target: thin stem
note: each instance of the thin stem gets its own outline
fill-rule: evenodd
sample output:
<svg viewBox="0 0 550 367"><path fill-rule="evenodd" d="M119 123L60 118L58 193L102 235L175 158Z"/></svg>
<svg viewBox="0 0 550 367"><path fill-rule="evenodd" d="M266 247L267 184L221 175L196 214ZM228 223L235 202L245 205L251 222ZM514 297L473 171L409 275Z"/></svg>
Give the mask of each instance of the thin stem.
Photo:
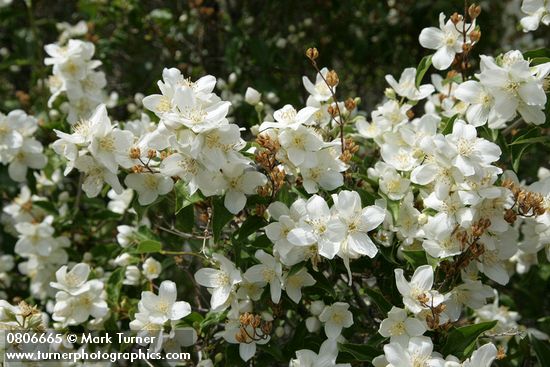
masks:
<svg viewBox="0 0 550 367"><path fill-rule="evenodd" d="M343 153L345 149L344 138L344 126L345 122L342 114L339 107L334 90L333 89L328 82L324 76L323 76L316 63L315 60L310 59L313 66L318 74L322 79L327 86L331 94L333 102L336 106L336 109L338 113L338 115L340 119L339 123L340 131L341 149L342 153Z"/></svg>

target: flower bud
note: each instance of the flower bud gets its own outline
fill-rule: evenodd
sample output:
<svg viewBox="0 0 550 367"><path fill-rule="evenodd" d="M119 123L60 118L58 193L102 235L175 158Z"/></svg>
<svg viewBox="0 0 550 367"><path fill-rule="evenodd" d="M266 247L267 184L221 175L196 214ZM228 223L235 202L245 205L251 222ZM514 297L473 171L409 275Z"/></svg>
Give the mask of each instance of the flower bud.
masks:
<svg viewBox="0 0 550 367"><path fill-rule="evenodd" d="M261 99L261 93L260 93L256 90L254 88L248 87L245 93L245 102L253 106L259 103Z"/></svg>
<svg viewBox="0 0 550 367"><path fill-rule="evenodd" d="M321 324L318 318L314 316L307 318L305 322L306 323L306 327L308 331L308 332L313 333L317 332L320 330L321 326Z"/></svg>
<svg viewBox="0 0 550 367"><path fill-rule="evenodd" d="M310 310L311 314L317 316L321 314L325 307L325 303L323 301L319 300L317 301L313 301L310 306Z"/></svg>

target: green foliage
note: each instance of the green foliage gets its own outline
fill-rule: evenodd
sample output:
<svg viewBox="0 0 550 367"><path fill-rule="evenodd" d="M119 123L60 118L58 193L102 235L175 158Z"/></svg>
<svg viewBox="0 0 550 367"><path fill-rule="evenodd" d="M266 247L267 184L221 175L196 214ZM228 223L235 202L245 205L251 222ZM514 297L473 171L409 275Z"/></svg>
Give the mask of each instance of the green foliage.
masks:
<svg viewBox="0 0 550 367"><path fill-rule="evenodd" d="M495 321L479 323L457 328L452 328L449 333L446 342L443 347L442 352L446 355L451 354L461 358L465 358L469 356L475 348L475 344L478 338L485 332L493 328L497 323L496 319Z"/></svg>

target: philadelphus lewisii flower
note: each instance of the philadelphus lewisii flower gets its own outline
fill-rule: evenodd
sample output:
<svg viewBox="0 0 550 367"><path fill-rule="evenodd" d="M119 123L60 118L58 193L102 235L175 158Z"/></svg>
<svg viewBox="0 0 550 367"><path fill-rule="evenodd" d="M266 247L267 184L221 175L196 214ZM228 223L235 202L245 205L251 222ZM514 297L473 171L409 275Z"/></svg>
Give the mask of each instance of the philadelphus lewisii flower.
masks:
<svg viewBox="0 0 550 367"><path fill-rule="evenodd" d="M449 68L454 59L456 54L462 52L463 43L463 35L457 29L462 30L464 26L468 31L465 38L469 41L469 33L475 29L475 25L463 24L462 20L455 25L450 19L445 22L445 15L440 12L439 21L439 28L431 27L423 29L419 37L420 44L426 48L436 50L432 58L432 62L434 67L439 70L444 70Z"/></svg>
<svg viewBox="0 0 550 367"><path fill-rule="evenodd" d="M335 339L339 337L341 333L343 328L347 328L353 325L353 316L349 310L349 304L342 302L337 302L329 306L326 306L319 316L319 320L324 324L324 328L326 336L330 339Z"/></svg>
<svg viewBox="0 0 550 367"><path fill-rule="evenodd" d="M381 322L379 329L379 333L385 337L390 337L390 342L396 342L402 345L407 345L411 337L422 336L427 329L425 324L418 319L413 317L408 317L407 312L403 309L398 308L394 306L388 313L388 317Z"/></svg>
<svg viewBox="0 0 550 367"><path fill-rule="evenodd" d="M5 115L0 112L0 163L8 166L8 173L11 179L15 181L21 182L25 181L28 168L39 169L43 168L46 164L47 160L43 152L43 145L33 137L38 127L38 122L34 117L27 115L23 110L14 110Z"/></svg>
<svg viewBox="0 0 550 367"><path fill-rule="evenodd" d="M171 281L163 281L159 287L158 295L148 291L142 292L140 301L138 305L139 313L143 315L152 323L161 325L170 320L175 321L180 319L190 314L191 310L189 303L182 301L176 301L177 297L177 289L175 283Z"/></svg>
<svg viewBox="0 0 550 367"><path fill-rule="evenodd" d="M521 11L527 15L520 20L521 25L525 32L537 30L540 24L541 23L547 26L550 25L550 3L546 0L523 0L521 8Z"/></svg>
<svg viewBox="0 0 550 367"><path fill-rule="evenodd" d="M213 254L213 258L219 265L219 269L207 268L199 269L194 276L197 283L210 289L212 294L211 301L211 308L214 310L219 310L223 307L227 307L227 303L235 289L235 286L240 283L242 279L240 270L236 268L234 264L223 255L217 253Z"/></svg>
<svg viewBox="0 0 550 367"><path fill-rule="evenodd" d="M256 250L255 256L261 263L251 267L244 273L244 277L250 282L257 283L262 287L269 283L270 289L271 299L276 305L280 301L282 285L282 265L272 256L261 250Z"/></svg>
<svg viewBox="0 0 550 367"><path fill-rule="evenodd" d="M409 311L415 314L419 313L428 306L435 307L444 301L444 297L434 290L432 290L434 273L432 267L429 265L424 265L417 268L409 283L405 280L402 269L395 269L395 274L397 287L403 298L403 302Z"/></svg>
<svg viewBox="0 0 550 367"><path fill-rule="evenodd" d="M338 355L338 347L336 341L331 339L326 339L321 345L318 354L310 350L306 349L296 351L296 359L291 359L289 366L293 367L351 367L351 364L347 363L335 363Z"/></svg>
<svg viewBox="0 0 550 367"><path fill-rule="evenodd" d="M95 51L94 43L73 39L69 39L65 45L57 44L48 44L43 48L49 56L44 61L46 65L53 65L53 74L48 81L48 85L52 94L47 104L51 108L55 100L63 93L68 97L69 113L67 119L70 124L75 124L79 119L88 118L99 104L106 102L107 96L103 89L106 85L106 78L103 72L95 70L101 65L100 61L92 59Z"/></svg>
<svg viewBox="0 0 550 367"><path fill-rule="evenodd" d="M59 322L63 325L78 325L88 320L89 316L96 318L100 318L104 316L108 313L108 309L106 301L106 295L103 282L98 279L88 280L90 269L89 265L82 263L78 263L67 273L67 266L62 266L56 273L56 282L50 283L51 287L58 289L55 297L56 301L52 317L55 321Z"/></svg>

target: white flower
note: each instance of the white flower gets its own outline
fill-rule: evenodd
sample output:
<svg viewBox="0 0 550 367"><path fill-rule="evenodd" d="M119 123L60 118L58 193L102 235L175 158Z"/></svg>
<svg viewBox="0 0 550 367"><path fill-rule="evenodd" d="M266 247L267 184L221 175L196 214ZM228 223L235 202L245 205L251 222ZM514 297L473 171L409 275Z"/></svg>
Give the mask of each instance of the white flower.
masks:
<svg viewBox="0 0 550 367"><path fill-rule="evenodd" d="M261 93L260 93L256 90L253 88L249 87L246 89L245 96L245 102L251 105L255 105L259 103L261 99Z"/></svg>
<svg viewBox="0 0 550 367"><path fill-rule="evenodd" d="M477 81L469 80L459 85L454 94L455 97L470 104L466 113L466 118L470 124L477 127L483 125L489 121L489 127L494 128L499 128L504 127L505 120L499 117L495 108L494 109L495 102L494 98L489 89Z"/></svg>
<svg viewBox="0 0 550 367"><path fill-rule="evenodd" d="M344 184L343 177L341 173L347 169L347 166L338 158L339 154L333 147L322 149L316 152L317 157L316 158L317 165L310 167L307 163L304 167L299 167L302 176L304 189L310 194L318 192L319 187L327 191L331 191L343 185Z"/></svg>
<svg viewBox="0 0 550 367"><path fill-rule="evenodd" d="M497 161L501 154L501 150L499 146L482 138L477 138L477 132L474 126L468 125L460 119L454 122L452 134L446 136L447 141L451 144L452 150L448 152L448 156L452 159L452 163L466 176L470 176L480 171L491 163Z"/></svg>
<svg viewBox="0 0 550 367"><path fill-rule="evenodd" d="M144 276L149 280L152 280L158 278L162 269L161 263L151 257L145 260L142 267Z"/></svg>
<svg viewBox="0 0 550 367"><path fill-rule="evenodd" d="M135 243L136 239L137 228L136 228L132 226L124 225L119 225L121 226L117 226L117 236L116 236L118 244L122 247L125 248L129 246L133 243Z"/></svg>
<svg viewBox="0 0 550 367"><path fill-rule="evenodd" d="M135 190L138 194L138 202L142 205L148 205L152 203L157 199L159 195L164 195L171 191L173 187L173 182L171 178L160 174L147 172L145 173L132 173L127 176L124 183L129 187Z"/></svg>
<svg viewBox="0 0 550 367"><path fill-rule="evenodd" d="M452 63L456 54L462 52L463 40L463 36L457 29L462 29L463 25L462 20L455 25L450 18L445 24L445 15L440 12L439 21L439 29L435 27L426 28L422 30L419 37L419 41L422 46L429 49L437 50L432 58L432 62L435 68L439 70L446 70ZM466 25L466 28L472 28L469 30L473 30L474 26Z"/></svg>
<svg viewBox="0 0 550 367"><path fill-rule="evenodd" d="M412 337L407 345L403 346L395 341L384 346L385 357L391 366L400 367L415 367L420 366L443 367L445 362L440 358L432 356L433 344L429 337Z"/></svg>
<svg viewBox="0 0 550 367"><path fill-rule="evenodd" d="M415 83L416 79L417 70L414 68L406 68L402 73L398 83L392 75L386 75L385 79L395 91L399 96L404 97L412 101L422 100L427 97L435 91L435 89L432 85L426 84L427 85L422 85L417 88Z"/></svg>
<svg viewBox="0 0 550 367"><path fill-rule="evenodd" d="M308 349L304 349L296 351L296 358L290 361L289 367L351 367L351 364L347 363L343 364L339 363L337 365L336 361L338 354L337 341L330 339L326 339L321 345L318 354Z"/></svg>
<svg viewBox="0 0 550 367"><path fill-rule="evenodd" d="M403 274L403 269L395 269L396 284L399 291L403 297L403 303L411 313L417 314L427 307L426 305L435 307L444 301L444 298L436 292L432 290L434 273L432 267L429 265L423 265L416 269L412 277L410 283L406 281Z"/></svg>
<svg viewBox="0 0 550 367"><path fill-rule="evenodd" d="M287 104L280 109L275 111L273 114L273 116L276 122L264 122L260 125L259 130L261 132L270 128L281 129L288 128L295 129L303 125L307 125L311 121L313 116L319 109L314 107L309 106L302 109L298 111L291 105Z"/></svg>
<svg viewBox="0 0 550 367"><path fill-rule="evenodd" d="M550 2L546 0L523 0L521 11L528 15L519 20L525 32L534 31L538 29L540 22L547 26L550 25Z"/></svg>
<svg viewBox="0 0 550 367"><path fill-rule="evenodd" d="M61 322L65 325L77 325L86 321L90 315L96 318L100 318L106 315L109 311L105 299L106 295L104 289L104 283L97 279L93 279L85 283L86 292L79 292L76 296L63 291L57 292L55 299L56 301L52 316L53 320Z"/></svg>
<svg viewBox="0 0 550 367"><path fill-rule="evenodd" d="M229 321L225 323L225 330L217 335L221 335L228 343L239 344L239 354L242 360L246 362L252 358L256 352L257 344L263 345L270 341L270 336L268 335L264 337L256 338L252 339L251 336L256 335L265 335L260 328L254 329L250 324L245 327L247 333L241 334L247 339L242 342L237 340L236 336L243 327L237 319L229 319Z"/></svg>
<svg viewBox="0 0 550 367"><path fill-rule="evenodd" d="M286 129L279 134L279 141L281 145L286 151L289 161L296 166L313 167L317 165L317 156L315 153L325 145L321 138L310 129L304 126L299 126L295 129Z"/></svg>
<svg viewBox="0 0 550 367"><path fill-rule="evenodd" d="M90 156L87 155L76 158L74 166L85 174L82 188L88 197L96 197L100 192L103 187L104 183L108 183L116 193L123 193L123 188L120 183L117 176L100 163Z"/></svg>
<svg viewBox="0 0 550 367"><path fill-rule="evenodd" d="M26 138L23 140L23 144L19 149L12 151L13 157L8 167L9 176L15 181L21 182L25 181L28 168L39 169L44 168L47 162L47 158L43 153L43 148L42 144L33 138Z"/></svg>
<svg viewBox="0 0 550 367"><path fill-rule="evenodd" d="M64 291L72 295L77 295L87 291L86 287L84 287L90 273L90 268L88 264L83 263L79 263L74 266L68 273L67 270L67 266L65 265L58 269L56 273L56 282L52 282L50 285L54 288Z"/></svg>
<svg viewBox="0 0 550 367"><path fill-rule="evenodd" d="M152 323L163 324L167 321L170 320L176 321L190 314L191 310L189 303L182 301L176 302L177 294L177 289L174 282L166 280L161 283L159 287L159 292L157 296L153 292L147 291L142 292L138 306L141 313L146 313L148 318Z"/></svg>
<svg viewBox="0 0 550 367"><path fill-rule="evenodd" d="M15 228L19 235L19 238L15 245L14 251L20 255L36 254L42 256L49 256L52 251L56 246L56 241L53 237L54 232L54 228L51 226L53 221L53 216L47 216L42 222L34 223L28 222L16 223Z"/></svg>
<svg viewBox="0 0 550 367"><path fill-rule="evenodd" d="M316 100L320 102L324 102L330 99L332 96L330 89L325 81L328 71L327 67L320 70L320 76L318 72L316 75L315 85L305 76L302 77L304 87L311 96ZM335 91L336 85L331 88Z"/></svg>
<svg viewBox="0 0 550 367"><path fill-rule="evenodd" d="M381 224L385 218L385 212L382 208L375 206L371 206L363 208L361 204L361 199L358 193L354 191L341 191L338 195L334 194L332 196L334 204L332 208L333 214L346 226L346 234L337 254L344 260L351 282L351 272L349 266L349 258L354 259L364 255L373 258L379 251L368 235L368 232L373 230Z"/></svg>
<svg viewBox="0 0 550 367"><path fill-rule="evenodd" d="M388 313L388 317L382 321L379 327L379 333L385 337L390 337L390 342L396 342L404 346L408 345L409 338L423 335L427 328L420 320L413 318L407 316L407 312L404 309L393 307Z"/></svg>
<svg viewBox="0 0 550 367"><path fill-rule="evenodd" d="M111 199L106 207L111 211L118 214L124 214L129 206L133 198L134 192L132 189L125 189L121 194L117 194L112 188L107 194L108 198Z"/></svg>
<svg viewBox="0 0 550 367"><path fill-rule="evenodd" d="M139 269L136 265L130 265L126 267L125 272L125 277L123 281L123 284L127 285L136 286L140 284L141 277L141 273Z"/></svg>
<svg viewBox="0 0 550 367"><path fill-rule="evenodd" d="M113 129L104 104L100 104L97 108L93 116L91 127L92 133L89 148L91 155L113 173L118 173L118 164L127 169L132 166L132 162L129 156L129 152L133 142L133 135L130 131L126 131L117 129Z"/></svg>
<svg viewBox="0 0 550 367"><path fill-rule="evenodd" d="M306 268L302 268L295 273L290 275L286 272L283 279L284 288L287 294L295 303L299 303L302 297L302 293L301 288L314 285L316 282L312 276L308 273Z"/></svg>
<svg viewBox="0 0 550 367"><path fill-rule="evenodd" d="M547 100L544 90L542 80L537 74L542 69L530 68L529 63L523 56L520 51L514 50L508 52L502 56L498 63L491 57L481 55L481 73L476 75L480 82L490 90L495 100L495 108L500 117L507 121L513 119L516 115L519 112L526 122L538 125L545 123L545 116L543 110ZM546 71L541 73L546 76L549 70L545 68Z"/></svg>
<svg viewBox="0 0 550 367"><path fill-rule="evenodd" d="M353 325L353 316L349 310L349 304L342 302L337 302L329 306L326 306L322 313L319 316L319 320L324 323L324 327L325 333L329 339L336 339L341 333L343 328L347 328Z"/></svg>
<svg viewBox="0 0 550 367"><path fill-rule="evenodd" d="M90 269L88 265L83 263L79 263L74 266L71 271L67 272L67 265L62 266L56 273L56 282L51 282L50 286L59 290L55 296L55 304L52 317L55 321L61 322L64 325L77 325L86 321L90 315L96 318L100 318L104 316L108 313L108 308L105 299L106 295L103 282L97 279L87 280L90 273Z"/></svg>
<svg viewBox="0 0 550 367"><path fill-rule="evenodd" d="M256 250L255 257L262 263L260 264L254 265L247 270L244 275L245 278L250 281L259 283L262 285L270 284L271 301L278 305L281 295L282 271L282 265L272 256L261 250Z"/></svg>
<svg viewBox="0 0 550 367"><path fill-rule="evenodd" d="M325 200L321 197L317 195L313 195L306 203L306 216L300 220L298 226L290 231L288 235L288 240L296 246L309 246L317 243L319 254L331 260L339 251L341 242L344 238L345 232L345 226L341 221L331 215L330 210Z"/></svg>
<svg viewBox="0 0 550 367"><path fill-rule="evenodd" d="M224 200L224 205L231 213L236 214L243 209L246 204L246 195L254 194L256 189L267 182L267 178L261 173L256 171L245 169L247 167L239 164L227 164L222 170L228 185Z"/></svg>
<svg viewBox="0 0 550 367"><path fill-rule="evenodd" d="M211 307L213 310L217 310L227 302L236 285L242 282L241 273L232 262L222 255L215 253L212 258L219 263L219 270L210 268L204 268L200 269L195 273L194 277L197 283L208 288L212 291L211 303Z"/></svg>
<svg viewBox="0 0 550 367"><path fill-rule="evenodd" d="M462 365L464 367L490 367L496 358L497 354L497 349L493 343L487 343L473 352L471 357L464 361Z"/></svg>

